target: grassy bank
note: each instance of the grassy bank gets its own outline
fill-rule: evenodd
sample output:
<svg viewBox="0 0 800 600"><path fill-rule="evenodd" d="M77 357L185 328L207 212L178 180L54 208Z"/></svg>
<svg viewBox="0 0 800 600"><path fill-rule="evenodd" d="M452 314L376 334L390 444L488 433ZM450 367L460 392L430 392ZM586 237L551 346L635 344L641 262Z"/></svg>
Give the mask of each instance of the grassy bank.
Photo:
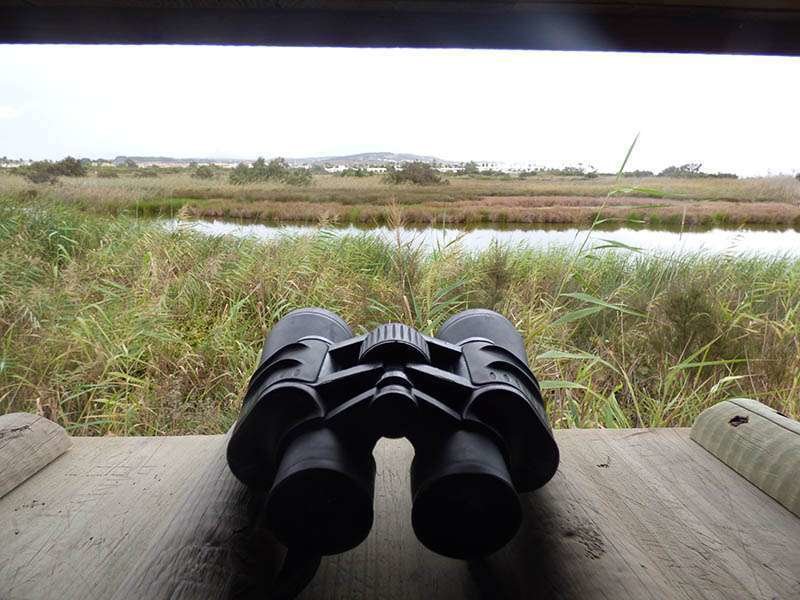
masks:
<svg viewBox="0 0 800 600"><path fill-rule="evenodd" d="M32 184L20 176L0 173L0 195L22 200L45 199L63 202L92 212L144 216L183 213L199 217L230 217L277 221L317 222L321 219L346 223L386 223L398 210L406 223L566 223L589 224L597 217L624 220L632 219L655 225L767 225L800 227L800 182L790 177L731 179L612 178L532 177L526 179L450 176L446 185L419 186L411 184L397 185L385 183L380 175L361 178L315 175L310 186L291 186L280 182L232 186L222 174L211 180L197 180L186 174L170 174L152 178L121 177L114 179L91 177L61 178L57 184Z"/></svg>
<svg viewBox="0 0 800 600"><path fill-rule="evenodd" d="M655 227L728 227L751 226L800 228L800 206L772 202L750 203L722 201L703 201L651 200L642 198L545 196L541 197L489 197L478 200L434 201L416 205L364 204L355 206L329 202L284 202L262 201L243 203L231 200L212 200L186 203L178 213L183 216L197 218L247 219L265 222L346 223L367 225L391 223L398 216L406 223L420 225L453 225L462 226L486 224L493 225L517 224L524 225L568 225L589 226L597 220L620 223L630 222Z"/></svg>
<svg viewBox="0 0 800 600"><path fill-rule="evenodd" d="M324 234L260 243L250 240L205 237L186 231L171 232L125 217L111 218L87 214L55 203L0 201L0 412L53 407L57 420L76 434L141 434L223 432L235 418L245 384L254 367L263 336L280 317L295 307L317 304L338 312L359 332L386 320L400 320L430 333L451 314L466 307L487 306L506 314L523 332L534 369L546 388L550 415L556 427L688 425L703 408L726 397L740 394L757 398L792 416L800 416L800 262L774 259L659 258L607 250L577 254L499 248L471 255L452 245L428 255L410 246L385 244L367 236L337 238Z"/></svg>

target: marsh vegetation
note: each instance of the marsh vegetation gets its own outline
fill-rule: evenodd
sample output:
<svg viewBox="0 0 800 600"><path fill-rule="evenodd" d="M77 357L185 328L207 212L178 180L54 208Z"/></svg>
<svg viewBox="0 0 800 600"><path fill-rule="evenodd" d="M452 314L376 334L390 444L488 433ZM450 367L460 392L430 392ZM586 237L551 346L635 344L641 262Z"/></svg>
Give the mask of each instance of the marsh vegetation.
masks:
<svg viewBox="0 0 800 600"><path fill-rule="evenodd" d="M321 220L341 223L384 224L399 210L404 222L417 224L542 223L590 225L598 218L636 221L653 226L710 225L730 226L753 225L800 227L800 182L791 176L737 179L723 178L576 176L536 175L531 177L447 175L428 185L393 183L380 173L346 177L330 174L322 175L265 162L262 169L237 170L215 169L100 168L85 176L59 177L55 183L32 183L10 169L0 175L0 195L21 200L44 198L94 212L140 216L174 216L180 213L197 217L243 218L276 222L317 222Z"/></svg>
<svg viewBox="0 0 800 600"><path fill-rule="evenodd" d="M450 314L468 307L491 307L508 316L522 330L532 365L545 388L550 418L557 427L687 426L701 410L722 398L739 395L754 397L793 417L800 417L800 261L787 259L686 256L667 258L613 249L548 250L495 246L473 253L454 243L427 251L406 242L381 240L367 233L341 237L326 232L261 241L170 230L123 213L114 217L81 209L132 206L133 187L104 187L105 180L90 179L85 187L59 187L62 199L6 197L0 208L0 411L33 410L46 404L73 434L150 434L223 432L232 423L264 335L282 315L299 306L319 305L340 313L359 332L389 320L403 321L431 334ZM143 186L137 194L180 187L187 180L159 178L156 187Z"/></svg>

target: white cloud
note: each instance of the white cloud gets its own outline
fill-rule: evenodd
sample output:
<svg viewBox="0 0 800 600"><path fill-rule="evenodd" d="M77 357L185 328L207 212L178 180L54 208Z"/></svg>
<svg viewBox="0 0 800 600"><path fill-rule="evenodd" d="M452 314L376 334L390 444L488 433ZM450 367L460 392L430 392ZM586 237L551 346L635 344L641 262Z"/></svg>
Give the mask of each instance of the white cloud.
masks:
<svg viewBox="0 0 800 600"><path fill-rule="evenodd" d="M14 119L20 116L21 112L16 108L12 106L6 105L0 105L0 119Z"/></svg>
<svg viewBox="0 0 800 600"><path fill-rule="evenodd" d="M800 96L800 58L738 56L501 51L179 46L0 46L0 155L57 159L65 156L166 155L186 157L254 158L259 155L296 157L375 151L413 152L449 159L528 161L551 165L589 163L604 171L616 171L637 131L642 135L628 165L632 169L660 170L669 165L701 160L708 171L730 171L745 175L797 170L797 141L800 137L797 101ZM75 71L75 65L91 65L92 71Z"/></svg>

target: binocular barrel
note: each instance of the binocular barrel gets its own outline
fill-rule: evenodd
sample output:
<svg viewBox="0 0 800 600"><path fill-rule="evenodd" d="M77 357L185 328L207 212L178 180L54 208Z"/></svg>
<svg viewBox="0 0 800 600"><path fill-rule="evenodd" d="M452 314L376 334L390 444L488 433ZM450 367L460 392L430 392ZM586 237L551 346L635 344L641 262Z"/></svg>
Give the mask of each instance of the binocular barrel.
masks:
<svg viewBox="0 0 800 600"><path fill-rule="evenodd" d="M514 536L522 519L518 494L541 487L552 477L558 467L558 450L548 424L538 383L529 368L522 337L510 322L496 312L474 308L451 317L432 338L402 324L389 323L357 337L340 317L321 308L294 310L276 324L265 341L260 362L250 382L240 414L228 444L228 462L233 473L249 487L268 492L266 508L268 524L282 543L320 554L335 554L356 546L369 534L373 520L373 500L376 466L371 452L380 437L408 437L416 451L411 467L412 525L419 540L432 551L455 558L478 557L498 550Z"/></svg>

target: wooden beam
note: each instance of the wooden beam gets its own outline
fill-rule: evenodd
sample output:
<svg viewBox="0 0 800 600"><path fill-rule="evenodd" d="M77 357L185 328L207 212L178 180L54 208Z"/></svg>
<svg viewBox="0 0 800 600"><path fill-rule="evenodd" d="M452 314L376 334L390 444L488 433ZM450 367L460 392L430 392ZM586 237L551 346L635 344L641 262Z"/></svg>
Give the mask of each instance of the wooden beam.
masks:
<svg viewBox="0 0 800 600"><path fill-rule="evenodd" d="M0 497L2 497L45 467L62 454L71 446L71 441L64 429L57 424L43 417L26 413L11 413L0 416Z"/></svg>
<svg viewBox="0 0 800 600"><path fill-rule="evenodd" d="M68 43L213 44L311 46L520 49L727 53L800 55L800 7L766 10L749 2L720 7L718 3L700 2L700 6L649 2L622 2L478 3L478 9L461 10L462 3L431 3L435 9L420 9L421 3L393 3L408 10L342 9L208 8L206 4L181 8L150 6L131 7L128 3L60 6L0 5L0 43Z"/></svg>

